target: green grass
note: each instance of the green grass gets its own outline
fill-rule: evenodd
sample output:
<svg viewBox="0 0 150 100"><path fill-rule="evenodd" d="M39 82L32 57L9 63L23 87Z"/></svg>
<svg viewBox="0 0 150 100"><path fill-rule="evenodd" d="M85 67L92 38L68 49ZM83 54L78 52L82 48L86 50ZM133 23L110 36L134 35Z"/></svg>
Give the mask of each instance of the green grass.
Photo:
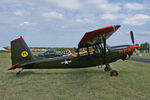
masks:
<svg viewBox="0 0 150 100"><path fill-rule="evenodd" d="M103 68L93 67L95 68L77 69L63 69L35 70L24 70L19 77L14 74L19 70L10 71L6 70L11 66L10 53L0 53L0 100L149 100L150 96L150 64L141 63L132 61L118 61L114 63L110 64L112 68L119 71L119 76L117 77L110 77L108 71L107 73L103 71Z"/></svg>
<svg viewBox="0 0 150 100"><path fill-rule="evenodd" d="M133 57L142 58L146 58L150 59L150 53L142 53L142 56L139 56L134 53L133 56Z"/></svg>

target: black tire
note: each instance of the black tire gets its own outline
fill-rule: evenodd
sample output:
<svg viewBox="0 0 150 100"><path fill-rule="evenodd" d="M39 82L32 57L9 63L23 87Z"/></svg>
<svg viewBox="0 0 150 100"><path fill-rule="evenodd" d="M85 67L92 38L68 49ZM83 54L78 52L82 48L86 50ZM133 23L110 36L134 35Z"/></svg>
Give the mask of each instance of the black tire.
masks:
<svg viewBox="0 0 150 100"><path fill-rule="evenodd" d="M110 73L110 76L118 76L119 75L118 71L114 70L113 69Z"/></svg>

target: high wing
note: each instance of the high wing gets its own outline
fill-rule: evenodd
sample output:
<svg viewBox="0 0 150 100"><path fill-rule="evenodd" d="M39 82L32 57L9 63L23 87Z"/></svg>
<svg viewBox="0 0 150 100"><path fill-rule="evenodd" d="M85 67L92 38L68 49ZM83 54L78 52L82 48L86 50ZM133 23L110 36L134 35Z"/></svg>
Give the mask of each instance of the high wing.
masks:
<svg viewBox="0 0 150 100"><path fill-rule="evenodd" d="M86 32L82 39L80 41L78 45L79 49L80 48L91 46L98 43L103 43L103 38L107 39L121 26L119 25L112 25L114 26L110 26L98 29L90 32Z"/></svg>

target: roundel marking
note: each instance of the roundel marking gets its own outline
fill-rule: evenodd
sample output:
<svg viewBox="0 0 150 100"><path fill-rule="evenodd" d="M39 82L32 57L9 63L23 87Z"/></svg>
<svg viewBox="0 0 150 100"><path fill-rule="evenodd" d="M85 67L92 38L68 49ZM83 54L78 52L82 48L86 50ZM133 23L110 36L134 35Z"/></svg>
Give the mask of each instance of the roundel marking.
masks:
<svg viewBox="0 0 150 100"><path fill-rule="evenodd" d="M26 51L22 51L21 54L22 57L27 57L28 56L28 52Z"/></svg>

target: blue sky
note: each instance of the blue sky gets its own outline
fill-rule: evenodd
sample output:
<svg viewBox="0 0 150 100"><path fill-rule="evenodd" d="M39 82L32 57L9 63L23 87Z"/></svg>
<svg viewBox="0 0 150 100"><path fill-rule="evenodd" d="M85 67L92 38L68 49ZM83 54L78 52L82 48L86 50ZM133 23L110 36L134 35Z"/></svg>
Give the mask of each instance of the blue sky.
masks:
<svg viewBox="0 0 150 100"><path fill-rule="evenodd" d="M130 29L134 31L135 39L136 43L150 42L150 27L149 29L150 23L150 0L93 0L0 0L0 47L6 46L10 46L10 41L21 36L22 36L29 46L34 47L76 47L80 40L86 32L90 31L107 26L119 24L117 25L121 25L118 31L111 36L107 41L108 45L112 45L131 44L131 42L129 33Z"/></svg>

